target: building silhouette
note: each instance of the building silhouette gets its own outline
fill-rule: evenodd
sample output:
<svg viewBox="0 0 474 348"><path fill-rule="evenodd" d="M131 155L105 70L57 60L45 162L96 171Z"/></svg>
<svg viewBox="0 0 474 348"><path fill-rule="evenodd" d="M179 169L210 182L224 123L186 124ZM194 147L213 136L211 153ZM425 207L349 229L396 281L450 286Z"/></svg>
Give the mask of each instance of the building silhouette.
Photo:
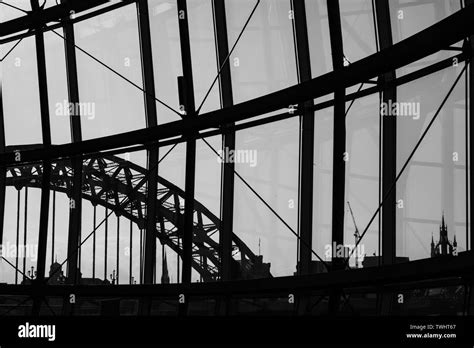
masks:
<svg viewBox="0 0 474 348"><path fill-rule="evenodd" d="M62 265L55 260L50 266L49 277L45 279L49 285L63 285L67 283L67 278L64 274L62 269ZM78 279L77 283L81 285L110 285L110 283L107 279L103 280L98 278L83 278L81 273L78 269ZM22 283L27 285L32 283L29 279L25 279ZM36 277L32 277L33 279Z"/></svg>
<svg viewBox="0 0 474 348"><path fill-rule="evenodd" d="M439 241L435 244L434 240L432 235L431 248L431 257L435 257L443 255L457 255L457 243L455 234L452 243L448 238L448 231L447 227L445 223L444 213L442 217L442 222L439 228Z"/></svg>
<svg viewBox="0 0 474 348"><path fill-rule="evenodd" d="M57 285L64 284L66 279L62 270L62 268L61 264L57 262L57 260L50 265L49 277L49 284L53 285Z"/></svg>

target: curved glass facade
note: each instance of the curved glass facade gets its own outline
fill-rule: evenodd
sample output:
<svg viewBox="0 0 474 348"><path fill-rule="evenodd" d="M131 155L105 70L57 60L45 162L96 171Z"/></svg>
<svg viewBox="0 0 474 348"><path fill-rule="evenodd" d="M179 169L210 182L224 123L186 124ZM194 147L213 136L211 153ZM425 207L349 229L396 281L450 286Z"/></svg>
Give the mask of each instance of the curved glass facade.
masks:
<svg viewBox="0 0 474 348"><path fill-rule="evenodd" d="M468 67L472 54L472 29L456 29L473 11L469 1L271 0L228 0L42 1L0 1L0 123L0 194L1 234L0 285L101 285L105 286L124 285L209 283L211 287L222 281L285 281L329 273L386 267L413 262L436 262L438 255L469 255L473 245L471 147L472 73ZM331 310L332 289L309 289L304 304L283 306L283 293L240 295L225 302L239 314L249 314L262 306L278 313L325 313ZM342 285L349 297L338 309L349 314L348 303L361 314L380 314L379 303L389 296L372 289L362 296L348 283ZM91 300L70 307L56 297L52 311L59 313L101 313L100 296L91 294ZM423 288L416 285L407 292L411 302L391 312L398 314L410 313L424 295L436 298L439 283ZM172 300L156 295L146 303L148 315L176 315L181 310ZM218 310L221 298L197 296L186 312L193 316ZM143 298L138 295L120 305L120 314L138 314ZM450 284L456 305L445 310L451 314L464 314L456 284ZM8 311L14 287L1 292ZM32 301L28 308L49 315ZM432 38L442 30L448 30L444 38Z"/></svg>

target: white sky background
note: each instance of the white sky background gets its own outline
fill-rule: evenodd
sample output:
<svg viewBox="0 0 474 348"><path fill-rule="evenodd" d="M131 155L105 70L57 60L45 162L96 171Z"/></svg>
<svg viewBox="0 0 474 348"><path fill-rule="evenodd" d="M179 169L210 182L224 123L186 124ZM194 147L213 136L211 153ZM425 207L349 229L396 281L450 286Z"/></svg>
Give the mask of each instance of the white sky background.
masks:
<svg viewBox="0 0 474 348"><path fill-rule="evenodd" d="M441 212L445 211L451 239L455 230L460 251L465 250L464 121L464 83L462 78L414 159L417 163L408 167L397 190L397 198L404 200L404 208L397 211L397 255L416 259L429 257L429 245L433 231L436 239ZM263 0L230 58L234 100L237 104L298 83L289 0ZM237 164L236 169L293 229L297 229L298 146L299 122L295 118L238 132L237 149L258 151L258 165ZM80 100L95 105L95 118L81 117L83 138L88 139L115 134L145 127L143 93L77 50ZM355 101L347 117L347 150L351 156L346 167L346 200L350 201L359 229L364 230L378 203L378 171L379 113L378 95ZM23 40L1 64L6 135L7 145L37 144L42 143L34 37ZM270 262L273 276L291 275L295 272L297 239L236 176L234 211L234 232L257 254L260 244L264 262ZM142 85L136 10L133 5L75 24L76 44L137 84ZM182 74L175 0L149 0L153 50L156 97L175 109L179 109L176 77ZM313 249L324 258L324 251L331 238L332 108L316 112L313 245ZM462 68L462 64L398 88L399 101L420 102L421 116L419 120L405 119L398 124L398 165L399 169ZM217 72L210 0L189 0L188 4L196 106L200 105ZM55 115L56 105L68 99L63 40L53 33L45 33L51 130L54 144L71 142L68 117ZM376 48L370 0L340 0L345 55L351 63L376 52ZM398 42L438 21L459 9L459 1L440 0L434 4L404 5L405 1L390 1L394 42ZM326 0L306 0L312 72L314 78L332 70ZM196 199L219 217L220 166L213 152L200 139L197 143ZM255 0L226 0L229 45L232 46L254 5ZM159 174L184 190L185 146L179 144L160 165ZM68 222L68 198L58 192L56 206L56 253L60 262L66 257ZM16 233L16 189L8 187L4 229L4 242L14 242ZM40 190L29 189L28 242L37 243ZM120 283L128 282L128 258L124 254L129 238L129 222L121 218L121 239ZM116 218L113 214L109 222L108 275L115 268ZM371 256L378 249L378 218L363 239L364 251ZM396 72L398 76L446 58L449 53L441 52ZM85 201L83 205L82 236L92 232L92 205ZM82 268L83 277L91 277L92 239L85 244ZM97 277L103 276L103 227L97 231ZM217 83L209 95L201 113L220 108ZM160 125L180 118L157 102L158 120ZM15 274L5 262L0 262L0 282L12 282ZM345 213L345 241L354 244L354 229L350 215ZM1 22L23 15L18 11L0 4ZM134 260L133 275L138 279L138 228L134 226ZM168 249L168 264L172 281L177 281L176 256ZM131 153L130 160L142 166L147 162L145 152ZM29 10L29 1L10 0L11 4ZM219 136L207 140L217 150L222 144ZM8 43L0 47L2 57L14 44ZM161 247L158 253L158 280L161 275ZM452 152L459 153L459 160L453 166ZM23 236L23 204L20 222L20 236ZM98 208L98 222L104 215L104 209ZM49 268L51 253L48 249L47 264ZM165 154L168 148L161 148L160 155ZM28 260L27 269L35 264ZM199 277L194 271L193 281Z"/></svg>

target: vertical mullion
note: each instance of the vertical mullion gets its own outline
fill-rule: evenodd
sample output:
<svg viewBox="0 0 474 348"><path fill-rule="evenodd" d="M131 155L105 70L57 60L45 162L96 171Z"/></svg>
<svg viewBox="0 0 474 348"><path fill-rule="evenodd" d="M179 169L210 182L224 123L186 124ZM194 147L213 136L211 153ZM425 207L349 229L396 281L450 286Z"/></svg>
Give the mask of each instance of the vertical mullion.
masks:
<svg viewBox="0 0 474 348"><path fill-rule="evenodd" d="M474 56L474 36L470 36L470 57L468 70L469 72L469 85L468 89L469 93L469 100L465 100L469 105L469 141L467 138L465 142L469 142L469 161L466 157L466 172L469 167L469 192L468 205L470 212L466 218L466 224L470 223L470 244L469 248L466 240L466 250L474 250L474 228L473 224L474 214L474 205L473 201L474 193L474 172L472 166L474 162L473 135L474 137L474 122L473 118L474 112L474 70L472 64L472 60ZM474 1L472 1L473 6L474 6ZM465 127L468 127L467 123Z"/></svg>
<svg viewBox="0 0 474 348"><path fill-rule="evenodd" d="M0 166L0 246L3 242L4 214L6 190L6 166ZM4 153L6 144L5 139L4 121L3 102L3 71L2 73L3 66L3 62L0 62L0 153Z"/></svg>
<svg viewBox="0 0 474 348"><path fill-rule="evenodd" d="M20 204L21 198L21 189L17 189L17 209L16 230L16 238L15 243L16 249L17 251L19 247L20 225L20 212L21 202ZM18 271L18 267L19 261L18 254L17 252L15 259L15 285L19 284L18 283L18 277L19 273Z"/></svg>
<svg viewBox="0 0 474 348"><path fill-rule="evenodd" d="M43 161L43 171L41 187L40 215L38 241L37 276L37 283L43 282L45 277L48 225L49 210L50 190L51 160ZM41 126L42 130L43 146L48 149L51 145L51 137L49 113L47 79L45 55L44 38L40 25L35 26L35 35L37 62L39 95L41 116ZM32 311L34 315L39 315L41 301L39 297L35 297ZM41 11L38 0L30 0L31 5L33 12L37 12Z"/></svg>
<svg viewBox="0 0 474 348"><path fill-rule="evenodd" d="M345 113L345 91L344 87L335 86L334 99L335 100L334 109L333 172L333 179L332 226L332 241L339 245L343 245L344 233L345 193L345 167L344 154L346 151L346 136ZM327 0L328 15L331 43L333 70L338 71L343 70L343 44L341 24L339 4L339 0ZM343 267L343 258L333 258L332 266L335 270Z"/></svg>
<svg viewBox="0 0 474 348"><path fill-rule="evenodd" d="M147 195L147 210L144 240L143 281L144 284L153 284L154 272L156 261L156 223L157 203L158 181L158 160L159 152L158 147L154 146L147 151L147 168L148 172ZM147 127L153 127L157 125L157 112L155 100L155 89L152 50L148 4L147 0L139 0L137 3L139 34L143 84L145 92L144 96L146 120ZM149 314L151 302L147 300L140 303L140 312L143 314Z"/></svg>
<svg viewBox="0 0 474 348"><path fill-rule="evenodd" d="M196 156L196 139L192 138L193 134L187 134L188 138L186 145L185 193L185 202L184 221L182 249L183 254L182 277L182 284L191 283L192 250L194 222L194 219L195 168ZM187 118L195 117L195 107L192 70L191 50L190 45L188 21L188 15L186 0L177 0L178 8L179 28L183 75L183 87L182 91L184 98L184 104Z"/></svg>
<svg viewBox="0 0 474 348"><path fill-rule="evenodd" d="M219 236L219 241L221 268L220 278L225 281L232 279L231 269L232 257L233 214L234 200L234 162L223 161L221 172L221 197L220 212L221 226ZM212 0L213 10L215 40L217 55L217 69L221 70L219 79L221 106L225 108L233 105L233 97L231 75L231 71L228 58L229 53L227 25L226 21L225 0ZM222 141L222 149L235 150L235 131L223 134ZM232 127L234 123L227 125L227 127Z"/></svg>
<svg viewBox="0 0 474 348"><path fill-rule="evenodd" d="M106 191L105 194L106 205L105 212L105 219L104 238L104 280L107 280L107 264L108 258L107 260L108 242L108 215L109 217L108 208L108 191Z"/></svg>
<svg viewBox="0 0 474 348"><path fill-rule="evenodd" d="M466 220L466 251L470 249L471 253L474 249L474 230L473 226L474 208L473 204L474 190L474 175L472 165L474 158L473 144L472 141L474 134L474 120L472 119L474 114L474 93L473 89L474 83L474 71L472 67L472 62L474 55L474 36L471 36L467 42L466 51L468 57L470 57L466 62L468 65L466 72L466 98L465 103L466 113L470 116L465 118L470 120L465 126L466 128L466 134L470 138L468 139L466 135L466 148L469 148L469 157L466 156L465 164L466 176L469 169L469 178L465 181L469 181L469 190L466 186L466 210L468 210L465 218ZM472 310L474 302L474 284L472 281L468 287L468 300L465 312L467 315L472 314ZM474 6L474 0L465 0L465 6ZM468 227L468 222L471 225Z"/></svg>
<svg viewBox="0 0 474 348"><path fill-rule="evenodd" d="M56 216L55 212L56 208L56 191L53 191L53 195L52 214L52 229L51 252L51 264L53 264L54 260L55 240L55 224Z"/></svg>
<svg viewBox="0 0 474 348"><path fill-rule="evenodd" d="M116 252L116 266L117 270L116 277L117 281L116 283L118 286L119 282L119 275L120 269L119 270L120 259L120 215L117 214L117 228L116 233L117 231Z"/></svg>
<svg viewBox="0 0 474 348"><path fill-rule="evenodd" d="M130 206L130 216L131 214L130 223L130 229L129 252L130 252L129 259L129 284L132 284L132 271L133 251L133 223L132 219L133 215L132 209Z"/></svg>
<svg viewBox="0 0 474 348"><path fill-rule="evenodd" d="M309 274L312 256L311 250L312 244L312 227L313 205L313 182L314 140L314 112L305 112L300 117L299 165L298 210L298 216L299 254L299 274ZM291 0L292 8L294 12L293 28L295 41L298 78L299 83L309 81L312 77L306 17L305 1L295 0ZM303 104L303 110L314 105L313 101L308 101Z"/></svg>
<svg viewBox="0 0 474 348"><path fill-rule="evenodd" d="M155 248L156 240L155 236L156 230L156 214L157 178L158 148L154 147L148 150L147 166L149 173L147 189L148 189L147 198L147 218L145 231L144 266L144 284L152 284L153 280L153 272L155 260ZM150 35L148 5L146 1L141 0L137 2L139 19L139 31L144 88L146 92L145 97L145 106L147 127L152 127L157 125L157 114L155 101L153 97L155 93L153 71L153 64L151 46L151 37Z"/></svg>
<svg viewBox="0 0 474 348"><path fill-rule="evenodd" d="M28 222L28 186L25 187L24 202L24 221L23 240L23 244L26 248L27 242ZM24 254L23 257L23 266L22 270L23 274L23 281L25 281L26 277L26 254Z"/></svg>
<svg viewBox="0 0 474 348"><path fill-rule="evenodd" d="M345 190L345 163L344 159L346 150L345 98L345 87L334 86L334 108L333 151L333 178L332 191L333 195L332 210L332 245L343 245L344 239ZM335 71L339 71L343 69L343 42L339 4L339 0L327 0L328 18L331 46L333 69ZM341 289L335 288L330 290L329 303L329 313L334 314L338 311L341 295ZM344 258L338 257L332 257L332 270L338 270L344 268Z"/></svg>
<svg viewBox="0 0 474 348"><path fill-rule="evenodd" d="M397 174L396 162L397 152L397 124L396 117L384 117L381 113L379 117L381 123L382 135L382 144L381 148L382 156L381 170L382 174L382 178L381 197L384 197L391 188L391 185L395 182ZM385 265L389 265L395 263L396 259L396 190L395 188L387 197L382 207L381 216L382 223L380 235L382 239L381 243L381 255L379 255L380 264ZM381 50L391 47L393 43L389 2L388 0L380 0L375 2L376 20L378 31L378 43ZM378 310L380 314L386 315L390 313L393 300L393 293L387 292L380 295ZM381 102L387 104L391 102L396 102L397 94L396 86L385 89L382 93ZM383 83L389 83L397 77L395 71L390 71L379 77Z"/></svg>
<svg viewBox="0 0 474 348"><path fill-rule="evenodd" d="M94 204L93 207L93 243L92 262L92 278L95 279L96 273L95 271L96 267L96 222L96 204Z"/></svg>
<svg viewBox="0 0 474 348"><path fill-rule="evenodd" d="M469 245L469 220L470 222L469 213L469 175L469 158L470 154L469 143L469 100L469 63L466 59L465 63L466 67L465 74L465 111L465 157L465 186L466 190L465 195L465 220L466 224L465 229L465 241L466 251L470 250ZM465 39L464 44L466 44L469 42Z"/></svg>
<svg viewBox="0 0 474 348"><path fill-rule="evenodd" d="M313 214L314 166L313 168L314 156L314 135L315 127L314 112L302 111L305 112L300 116L299 135L299 169L298 192L298 233L299 237L298 244L298 252L297 261L299 265L297 269L299 275L311 274L312 246ZM306 14L305 1L296 0L292 0L291 5L294 13L293 26L298 78L299 83L307 81L312 78ZM309 303L309 297L303 294L299 298L297 309L299 314L305 314ZM313 106L314 102L311 100L303 103L303 110Z"/></svg>
<svg viewBox="0 0 474 348"><path fill-rule="evenodd" d="M382 117L382 167L382 197L384 197L391 187L396 178L396 148L397 126L396 117ZM381 256L383 265L392 264L396 261L396 190L392 190L382 208L382 254ZM375 2L376 6L379 45L381 50L391 47L393 44L389 4L388 0L380 0ZM396 102L396 86L383 90L382 97L382 103ZM390 71L382 76L383 82L388 83L395 79L395 71Z"/></svg>
<svg viewBox="0 0 474 348"><path fill-rule="evenodd" d="M470 148L469 159L470 181L469 185L470 187L469 195L470 217L466 216L466 223L470 222L470 251L474 250L474 228L473 224L474 212L474 206L473 202L474 192L474 172L472 166L474 162L473 138L474 134L474 122L473 118L474 112L474 71L472 62L474 55L474 36L470 36L470 55L471 59L469 61L469 116L470 114L469 123L469 138ZM474 7L474 1L470 0L469 4ZM466 171L468 167L466 162ZM466 245L466 250L468 249Z"/></svg>
<svg viewBox="0 0 474 348"><path fill-rule="evenodd" d="M64 44L65 48L66 65L67 79L69 102L74 104L79 103L79 93L77 69L77 65L74 28L72 22L67 19L64 23L63 28L65 40ZM71 136L72 142L77 142L82 141L81 121L79 115L70 115ZM61 0L63 4L67 3L71 0Z"/></svg>
<svg viewBox="0 0 474 348"><path fill-rule="evenodd" d="M474 122L473 118L474 112L474 87L474 70L472 66L472 62L474 54L474 36L469 37L469 43L468 47L470 59L469 60L469 117L470 115L469 124L469 140L470 144L469 165L470 171L469 176L469 186L470 184L469 193L470 213L470 217L466 216L466 223L470 222L470 251L474 250L474 228L472 223L474 216L474 206L473 202L474 192L474 172L472 166L473 161L474 163L474 151L471 149L473 148L472 141L474 134ZM466 0L466 6L474 6L474 0ZM468 167L468 165L466 162L466 171ZM468 250L468 246L466 244L466 250ZM466 103L468 102L466 99Z"/></svg>
<svg viewBox="0 0 474 348"><path fill-rule="evenodd" d="M82 156L76 156L71 159L71 164L73 171L73 183L69 206L68 246L67 255L68 260L67 265L67 281L70 285L79 283L80 258L81 249L80 248L80 240L82 209ZM67 83L69 103L77 106L79 102L79 93L74 29L72 22L66 19L63 24L63 30L65 39L64 44L66 65ZM80 115L72 113L70 116L70 129L72 142L77 142L82 141L82 137ZM66 302L66 311L71 311L72 307ZM71 0L61 0L62 4L67 4ZM75 110L80 108L74 108Z"/></svg>

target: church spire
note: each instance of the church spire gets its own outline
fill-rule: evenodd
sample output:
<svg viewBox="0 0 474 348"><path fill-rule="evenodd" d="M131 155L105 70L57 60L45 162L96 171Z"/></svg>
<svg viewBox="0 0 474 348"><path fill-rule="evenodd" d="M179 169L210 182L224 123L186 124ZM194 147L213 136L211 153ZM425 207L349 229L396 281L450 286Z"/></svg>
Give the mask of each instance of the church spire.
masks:
<svg viewBox="0 0 474 348"><path fill-rule="evenodd" d="M441 223L439 227L439 239L435 244L433 237L433 232L432 234L431 249L431 253L432 257L440 255L456 255L457 245L456 236L454 236L453 242L450 241L448 235L448 226L446 225L444 212L443 210L442 215Z"/></svg>
<svg viewBox="0 0 474 348"><path fill-rule="evenodd" d="M166 252L164 252L163 257L162 268L162 272L161 283L164 284L169 284L170 282L170 280L168 272L167 260L166 256Z"/></svg>
<svg viewBox="0 0 474 348"><path fill-rule="evenodd" d="M432 234L431 249L431 257L432 257L436 256L435 247L435 245L433 237L433 231Z"/></svg>

